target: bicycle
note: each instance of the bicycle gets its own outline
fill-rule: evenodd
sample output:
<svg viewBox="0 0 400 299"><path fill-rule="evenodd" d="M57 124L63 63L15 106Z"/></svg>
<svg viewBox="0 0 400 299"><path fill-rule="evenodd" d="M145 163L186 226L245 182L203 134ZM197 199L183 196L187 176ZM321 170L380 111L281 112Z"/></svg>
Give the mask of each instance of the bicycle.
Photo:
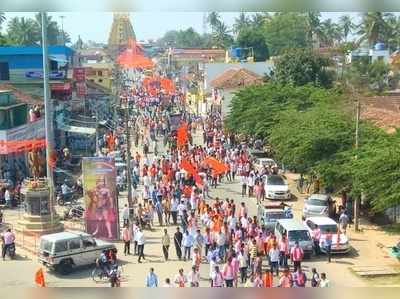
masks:
<svg viewBox="0 0 400 299"><path fill-rule="evenodd" d="M99 283L101 282L105 283L110 281L110 277L109 272L108 272L98 264L97 263L95 267L91 272L91 276L94 282ZM123 278L122 277L123 272L123 268L120 264L118 267L119 277L119 281L120 283Z"/></svg>

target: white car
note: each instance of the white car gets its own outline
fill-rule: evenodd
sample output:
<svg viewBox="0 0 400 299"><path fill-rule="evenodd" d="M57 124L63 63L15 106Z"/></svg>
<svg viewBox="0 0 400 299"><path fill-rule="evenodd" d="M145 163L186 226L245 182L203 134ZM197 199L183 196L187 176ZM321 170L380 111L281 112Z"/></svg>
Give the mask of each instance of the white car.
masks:
<svg viewBox="0 0 400 299"><path fill-rule="evenodd" d="M282 175L268 175L265 179L265 186L264 184L265 194L267 199L278 200L290 200L291 198L291 193L288 184Z"/></svg>
<svg viewBox="0 0 400 299"><path fill-rule="evenodd" d="M320 243L320 249L323 253L326 251L324 245L328 230L332 237L331 253L333 254L348 253L351 249L348 238L344 233L338 233L338 225L335 221L328 217L320 216L310 217L305 219L304 224L309 231L311 235L317 224L321 232Z"/></svg>
<svg viewBox="0 0 400 299"><path fill-rule="evenodd" d="M69 274L76 267L93 264L103 251L112 249L116 251L116 247L111 243L96 239L87 233L67 231L65 232L44 235L40 238L39 261L48 268L64 274Z"/></svg>
<svg viewBox="0 0 400 299"><path fill-rule="evenodd" d="M261 171L263 167L269 166L270 168L275 167L277 167L277 164L273 159L269 158L257 158L254 164L255 168L255 170Z"/></svg>

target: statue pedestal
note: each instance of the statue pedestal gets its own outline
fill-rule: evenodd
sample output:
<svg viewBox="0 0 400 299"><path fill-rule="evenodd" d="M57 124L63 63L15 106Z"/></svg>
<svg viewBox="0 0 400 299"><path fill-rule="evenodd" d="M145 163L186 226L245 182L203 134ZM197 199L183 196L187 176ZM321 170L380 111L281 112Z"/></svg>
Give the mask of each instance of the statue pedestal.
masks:
<svg viewBox="0 0 400 299"><path fill-rule="evenodd" d="M21 189L21 193L24 199L24 209L25 211L22 219L18 221L17 231L28 234L34 234L41 235L63 231L63 225L60 221L59 217L56 213L53 206L50 205L50 189L46 179L26 179Z"/></svg>

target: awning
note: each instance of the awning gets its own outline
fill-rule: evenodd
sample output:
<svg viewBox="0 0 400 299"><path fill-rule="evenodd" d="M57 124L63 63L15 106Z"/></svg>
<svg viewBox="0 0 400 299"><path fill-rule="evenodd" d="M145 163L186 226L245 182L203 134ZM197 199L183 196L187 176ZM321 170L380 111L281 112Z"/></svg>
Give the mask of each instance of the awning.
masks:
<svg viewBox="0 0 400 299"><path fill-rule="evenodd" d="M66 66L64 65L68 64L68 60L63 59L59 57L50 55L49 58L50 60L58 62L60 65L61 66Z"/></svg>
<svg viewBox="0 0 400 299"><path fill-rule="evenodd" d="M68 82L64 83L52 83L50 84L52 92L53 91L71 91L71 84Z"/></svg>

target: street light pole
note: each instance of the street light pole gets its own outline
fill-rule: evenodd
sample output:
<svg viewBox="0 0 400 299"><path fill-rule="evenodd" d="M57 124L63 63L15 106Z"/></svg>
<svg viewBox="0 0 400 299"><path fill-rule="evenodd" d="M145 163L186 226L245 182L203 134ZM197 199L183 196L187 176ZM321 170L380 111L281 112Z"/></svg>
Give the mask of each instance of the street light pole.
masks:
<svg viewBox="0 0 400 299"><path fill-rule="evenodd" d="M66 16L61 15L60 17L61 21L62 33L62 43L64 47L65 45L65 35L63 27L63 21L65 17Z"/></svg>
<svg viewBox="0 0 400 299"><path fill-rule="evenodd" d="M356 151L358 151L359 147L359 132L360 112L360 101L358 97L356 99L356 117L355 146ZM355 231L359 231L359 222L360 202L360 197L356 196L354 204L354 227ZM357 156L358 152L356 155L357 160Z"/></svg>

